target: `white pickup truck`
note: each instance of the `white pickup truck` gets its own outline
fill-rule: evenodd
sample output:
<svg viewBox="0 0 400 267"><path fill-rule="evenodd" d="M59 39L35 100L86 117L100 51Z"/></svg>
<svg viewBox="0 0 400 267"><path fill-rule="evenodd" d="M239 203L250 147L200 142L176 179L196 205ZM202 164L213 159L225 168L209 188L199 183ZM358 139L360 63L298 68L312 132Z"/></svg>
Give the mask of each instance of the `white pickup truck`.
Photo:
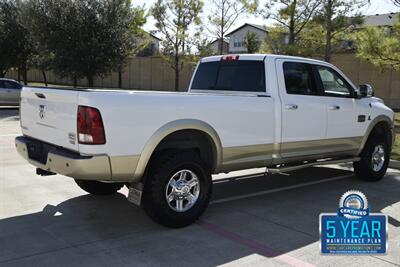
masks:
<svg viewBox="0 0 400 267"><path fill-rule="evenodd" d="M103 195L115 193L124 185L130 187L131 198L142 205L147 213L157 222L170 227L182 227L193 223L205 210L210 200L212 187L211 174L266 166L269 172L284 172L315 165L348 162L354 162L354 171L359 178L369 181L377 181L385 175L393 142L393 111L373 95L372 87L367 85L357 87L336 67L325 62L309 59L275 55L228 55L209 57L201 60L192 79L188 92L180 93L78 89L55 89L24 87L21 97L21 125L23 136L16 137L16 148L23 157L37 168L37 175L62 174L73 178L81 188L92 194Z"/></svg>

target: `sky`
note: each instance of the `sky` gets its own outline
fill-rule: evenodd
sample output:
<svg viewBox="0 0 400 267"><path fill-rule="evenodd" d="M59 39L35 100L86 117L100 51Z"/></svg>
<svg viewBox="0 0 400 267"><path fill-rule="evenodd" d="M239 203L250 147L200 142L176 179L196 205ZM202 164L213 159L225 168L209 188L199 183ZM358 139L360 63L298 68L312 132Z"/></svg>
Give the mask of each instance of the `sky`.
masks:
<svg viewBox="0 0 400 267"><path fill-rule="evenodd" d="M367 15L380 14L388 13L393 12L399 12L400 8L395 6L390 0L371 0L371 4L363 10L363 13ZM262 18L263 17L248 16L237 20L236 24L230 29L232 30L240 26L245 23L251 23L270 26L273 23ZM132 0L133 6L142 6L144 5L147 9L153 5L157 0ZM151 31L155 30L154 21L150 16L144 28L147 31ZM203 0L205 3L205 7L202 16L204 22L206 22L205 15L208 9L211 7L207 4L208 0ZM260 0L261 4L265 0ZM207 37L212 38L211 35Z"/></svg>

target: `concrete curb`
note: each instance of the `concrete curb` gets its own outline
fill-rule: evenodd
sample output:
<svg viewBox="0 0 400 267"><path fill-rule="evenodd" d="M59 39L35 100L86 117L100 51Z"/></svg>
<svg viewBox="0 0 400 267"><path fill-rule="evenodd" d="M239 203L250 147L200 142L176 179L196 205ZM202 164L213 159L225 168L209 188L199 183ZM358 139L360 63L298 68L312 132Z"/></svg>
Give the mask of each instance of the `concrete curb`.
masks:
<svg viewBox="0 0 400 267"><path fill-rule="evenodd" d="M400 169L400 161L396 160L390 160L389 164L389 168L398 169Z"/></svg>

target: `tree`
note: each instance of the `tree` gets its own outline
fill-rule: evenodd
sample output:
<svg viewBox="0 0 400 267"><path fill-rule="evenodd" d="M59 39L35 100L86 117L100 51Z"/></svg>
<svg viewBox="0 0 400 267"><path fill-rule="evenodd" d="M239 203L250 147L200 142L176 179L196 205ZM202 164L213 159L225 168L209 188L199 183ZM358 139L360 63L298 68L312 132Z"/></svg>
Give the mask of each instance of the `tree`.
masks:
<svg viewBox="0 0 400 267"><path fill-rule="evenodd" d="M27 68L34 68L41 71L45 85L48 86L46 72L51 70L51 61L53 56L39 40L34 33L35 27L34 29L35 23L33 19L32 9L32 5L35 1L24 1L23 12L24 22L28 31L30 35L30 44L32 48L32 53L30 57L27 61Z"/></svg>
<svg viewBox="0 0 400 267"><path fill-rule="evenodd" d="M5 2L0 2L0 77L4 77L6 73L14 64L14 55L16 55L16 52L14 44L14 37L17 37L12 30L14 26L18 24L15 20L16 9L12 2L8 1L3 1Z"/></svg>
<svg viewBox="0 0 400 267"><path fill-rule="evenodd" d="M40 48L40 43L35 43L36 47L35 48L35 52L30 61L30 67L32 67L36 69L41 71L42 73L43 80L45 84L45 86L48 86L46 71L50 71L52 68L51 62L52 62L53 55L46 50L45 48L41 47Z"/></svg>
<svg viewBox="0 0 400 267"><path fill-rule="evenodd" d="M22 70L25 84L27 83L27 64L33 54L34 50L33 44L31 38L32 36L27 28L25 23L24 4L23 2L16 0L4 0L0 2L0 77L4 77L7 71L11 68L17 68Z"/></svg>
<svg viewBox="0 0 400 267"><path fill-rule="evenodd" d="M194 47L195 47L197 51L196 55L197 59L213 55L215 53L214 52L212 48L212 44L210 40L208 38L204 37L202 33L203 33L204 29L202 28L201 27L199 31L195 33L194 40Z"/></svg>
<svg viewBox="0 0 400 267"><path fill-rule="evenodd" d="M295 43L292 45L287 45L288 35L286 28L281 26L271 27L273 28L268 29L268 34L262 45L262 49L263 53L286 54L307 57L319 57L323 56L324 46L323 30L323 26L312 21L310 21L304 29L297 35Z"/></svg>
<svg viewBox="0 0 400 267"><path fill-rule="evenodd" d="M258 37L258 34L254 32L247 32L247 33L244 39L244 45L247 49L248 53L253 54L251 53L255 53L259 51L261 46L261 42Z"/></svg>
<svg viewBox="0 0 400 267"><path fill-rule="evenodd" d="M390 67L396 70L400 70L400 22L396 23L392 29L384 30L381 28L375 27L371 27L367 28L362 31L356 36L357 48L357 55L361 58L365 59L369 61L373 64L378 66L382 68L386 67Z"/></svg>
<svg viewBox="0 0 400 267"><path fill-rule="evenodd" d="M77 79L87 78L89 88L93 86L95 76L103 76L114 70L118 71L124 63L128 56L132 54L142 34L141 26L145 23L144 10L140 8L132 8L130 0L47 0L31 0L32 29L41 45L42 49L46 49L47 53L51 55L51 68L61 77L66 77L74 80L75 86Z"/></svg>
<svg viewBox="0 0 400 267"><path fill-rule="evenodd" d="M163 36L164 38L162 42L164 58L175 72L175 90L179 91L180 73L183 68L183 65L185 57L188 53L189 48L188 44L190 41L189 29L191 25L200 24L199 14L202 12L203 2L199 0L158 0L151 9L151 12L156 21L156 27Z"/></svg>
<svg viewBox="0 0 400 267"><path fill-rule="evenodd" d="M219 50L220 54L223 54L223 44L226 34L232 27L239 18L246 14L250 12L256 12L258 5L259 0L210 0L211 9L211 13L208 17L209 26L208 31L209 30L211 34L219 40Z"/></svg>
<svg viewBox="0 0 400 267"><path fill-rule="evenodd" d="M275 20L278 24L286 29L288 34L288 40L287 44L289 47L295 45L295 42L300 33L311 19L317 10L321 2L317 0L268 0L262 13L266 19L271 19Z"/></svg>
<svg viewBox="0 0 400 267"><path fill-rule="evenodd" d="M315 20L323 25L323 32L325 36L325 50L324 55L325 61L330 62L331 58L332 50L332 40L353 27L362 24L363 20L363 17L359 10L369 4L369 0L322 0L321 3L322 7L319 11L317 16L316 16Z"/></svg>
<svg viewBox="0 0 400 267"><path fill-rule="evenodd" d="M200 58L201 58L213 55L213 50L211 46L211 44L208 40L204 39L205 40L200 40L200 41L196 43L196 47L197 51L198 51L196 55Z"/></svg>

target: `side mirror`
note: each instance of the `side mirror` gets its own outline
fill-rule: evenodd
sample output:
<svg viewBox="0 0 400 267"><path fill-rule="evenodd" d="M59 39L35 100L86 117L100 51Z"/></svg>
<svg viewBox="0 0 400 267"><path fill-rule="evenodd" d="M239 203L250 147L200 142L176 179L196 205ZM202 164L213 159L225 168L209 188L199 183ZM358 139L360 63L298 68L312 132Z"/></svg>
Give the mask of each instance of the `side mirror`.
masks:
<svg viewBox="0 0 400 267"><path fill-rule="evenodd" d="M372 86L368 84L364 84L359 86L360 96L363 97L370 97L374 96L374 90Z"/></svg>

